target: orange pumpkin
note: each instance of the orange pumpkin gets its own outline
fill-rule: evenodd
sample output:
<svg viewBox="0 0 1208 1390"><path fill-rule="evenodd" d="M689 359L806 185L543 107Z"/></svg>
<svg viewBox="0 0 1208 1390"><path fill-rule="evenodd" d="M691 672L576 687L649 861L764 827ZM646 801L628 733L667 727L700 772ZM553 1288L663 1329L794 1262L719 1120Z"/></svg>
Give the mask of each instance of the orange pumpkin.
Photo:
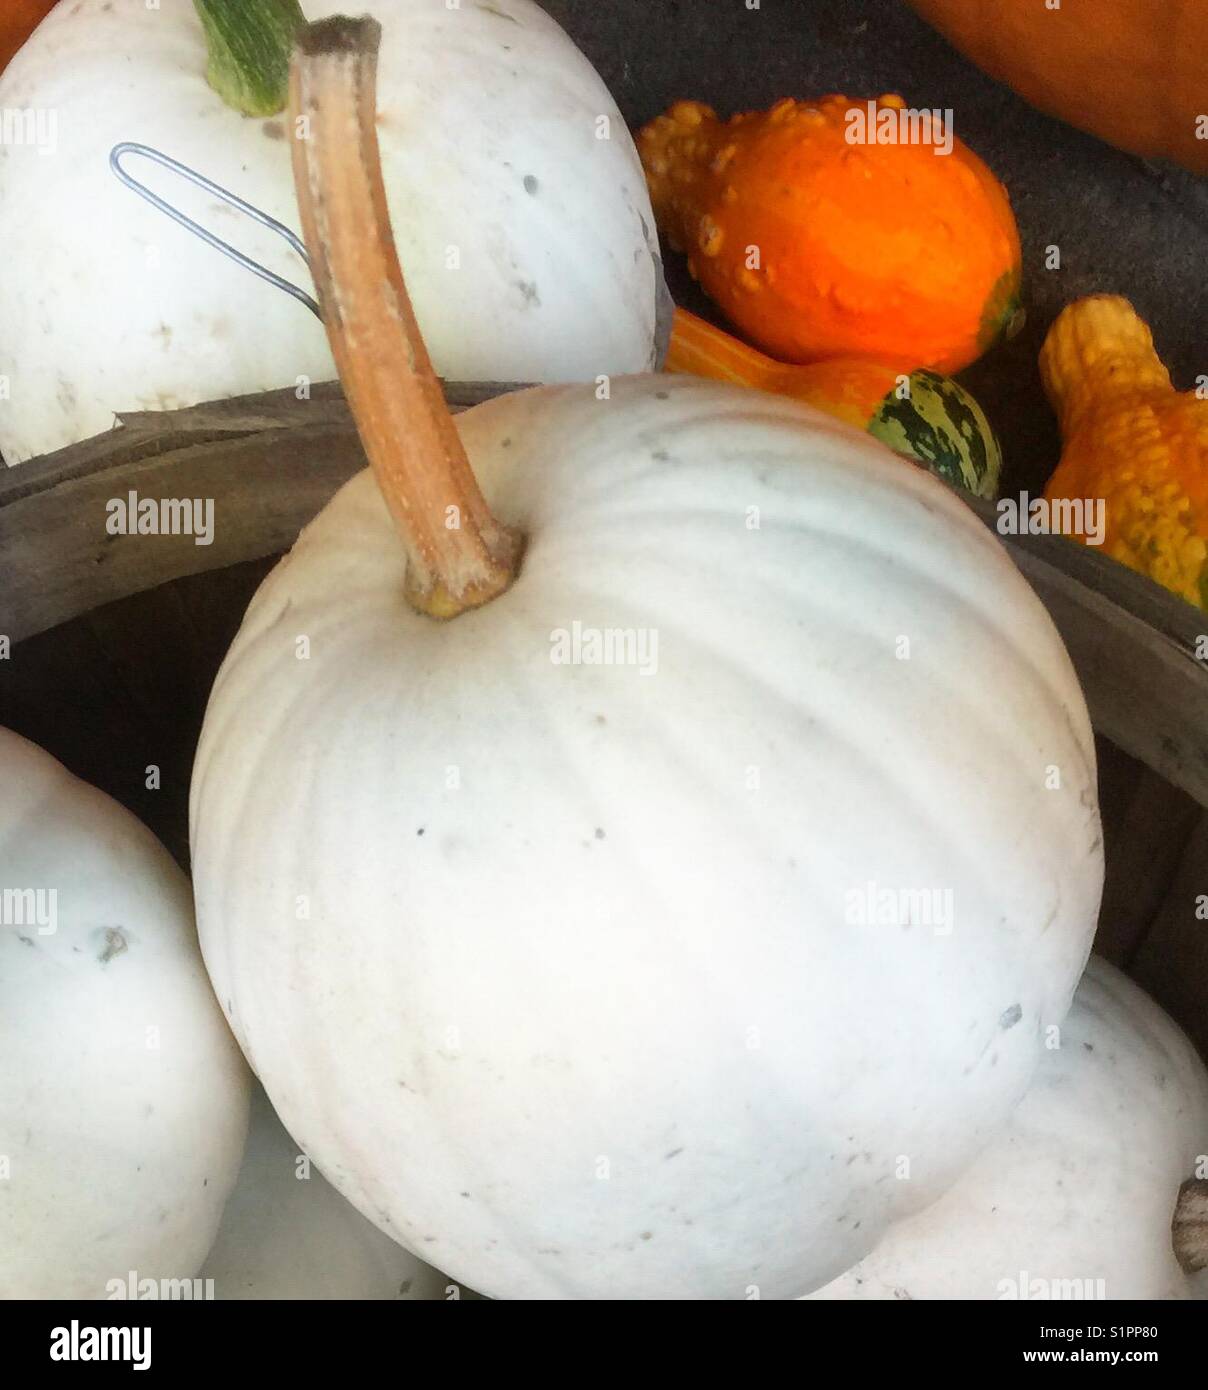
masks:
<svg viewBox="0 0 1208 1390"><path fill-rule="evenodd" d="M924 367L950 374L971 363L994 341L1017 313L1021 253L1018 232L1005 191L982 161L941 126L909 125L916 116L897 95L860 103L836 95L811 103L785 99L766 112L738 115L726 124L700 102L680 102L641 131L638 142L659 224L673 249L688 251L690 271L744 335L780 361L803 363L831 357L873 357L909 370Z"/></svg>
<svg viewBox="0 0 1208 1390"><path fill-rule="evenodd" d="M971 60L1042 110L1135 154L1172 159L1199 173L1208 173L1208 3L1204 0L1061 0L1060 8L1050 8L1041 0L911 0L911 4Z"/></svg>
<svg viewBox="0 0 1208 1390"><path fill-rule="evenodd" d="M55 0L3 0L3 8L0 12L0 72L4 69L14 55L45 16L54 8Z"/></svg>

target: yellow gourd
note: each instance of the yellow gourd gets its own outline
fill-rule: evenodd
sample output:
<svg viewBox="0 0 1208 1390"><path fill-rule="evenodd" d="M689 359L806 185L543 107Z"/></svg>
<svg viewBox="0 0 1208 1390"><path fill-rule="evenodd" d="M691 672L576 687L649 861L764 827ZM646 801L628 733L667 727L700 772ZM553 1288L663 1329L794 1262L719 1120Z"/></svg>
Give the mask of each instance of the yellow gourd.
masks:
<svg viewBox="0 0 1208 1390"><path fill-rule="evenodd" d="M1064 442L1062 458L1044 493L1049 501L1103 501L1103 547L1114 559L1144 574L1203 609L1208 601L1208 400L1174 390L1169 373L1154 350L1150 331L1125 298L1098 294L1069 304L1052 326L1040 353L1040 369L1046 391L1059 417ZM1089 520L1085 515L1074 535L1088 542Z"/></svg>

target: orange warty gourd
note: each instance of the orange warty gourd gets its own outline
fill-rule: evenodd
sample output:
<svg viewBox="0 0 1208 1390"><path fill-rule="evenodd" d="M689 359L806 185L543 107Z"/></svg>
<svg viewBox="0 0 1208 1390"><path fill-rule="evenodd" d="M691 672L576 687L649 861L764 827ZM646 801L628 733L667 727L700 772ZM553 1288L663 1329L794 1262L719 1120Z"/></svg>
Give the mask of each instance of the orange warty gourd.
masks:
<svg viewBox="0 0 1208 1390"><path fill-rule="evenodd" d="M1061 461L1044 491L1049 501L1104 499L1104 552L1202 608L1208 608L1208 400L1174 390L1169 373L1154 350L1150 331L1125 298L1098 294L1067 305L1050 329L1039 357L1044 387L1059 417L1064 442ZM1077 539L1088 540L1083 530L1074 530Z"/></svg>
<svg viewBox="0 0 1208 1390"><path fill-rule="evenodd" d="M4 0L3 9L0 13L0 72L4 69L32 32L54 6L57 0Z"/></svg>
<svg viewBox="0 0 1208 1390"><path fill-rule="evenodd" d="M895 95L867 104L835 95L814 103L785 99L764 113L739 114L725 124L701 102L680 101L642 130L638 142L660 228L674 249L687 251L691 273L745 335L775 358L798 363L839 356L877 357L903 368L955 372L982 355L1019 311L1020 242L1006 192L983 162L957 139L945 155L937 132L933 142L852 143L848 137L859 132L848 112L886 112L895 123L906 105Z"/></svg>
<svg viewBox="0 0 1208 1390"><path fill-rule="evenodd" d="M1195 171L1208 174L1208 141L1197 133L1208 108L1208 5L1202 0L1065 0L1057 10L1038 0L911 0L911 5L975 63L1042 110L1122 148L1144 156L1170 158Z"/></svg>

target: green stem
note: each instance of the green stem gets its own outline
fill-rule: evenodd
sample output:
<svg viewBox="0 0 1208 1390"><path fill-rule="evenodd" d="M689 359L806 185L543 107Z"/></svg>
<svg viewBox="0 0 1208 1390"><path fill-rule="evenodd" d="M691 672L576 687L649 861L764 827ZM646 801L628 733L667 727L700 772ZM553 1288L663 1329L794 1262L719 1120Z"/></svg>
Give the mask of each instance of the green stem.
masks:
<svg viewBox="0 0 1208 1390"><path fill-rule="evenodd" d="M306 22L298 0L193 0L206 36L208 52L207 80L228 106L247 116L263 118L279 114L288 102L289 64L295 37Z"/></svg>

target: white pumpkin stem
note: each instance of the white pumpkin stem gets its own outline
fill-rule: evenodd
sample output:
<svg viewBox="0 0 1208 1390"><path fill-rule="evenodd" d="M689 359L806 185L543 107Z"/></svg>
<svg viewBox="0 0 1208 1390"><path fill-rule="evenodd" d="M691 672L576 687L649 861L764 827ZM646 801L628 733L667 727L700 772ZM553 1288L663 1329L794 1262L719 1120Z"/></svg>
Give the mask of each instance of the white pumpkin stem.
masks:
<svg viewBox="0 0 1208 1390"><path fill-rule="evenodd" d="M1172 1242L1175 1255L1184 1271L1190 1274L1208 1268L1208 1179L1192 1178L1182 1184L1172 1223Z"/></svg>
<svg viewBox="0 0 1208 1390"><path fill-rule="evenodd" d="M290 102L294 170L304 236L332 350L367 456L408 551L407 597L415 609L443 619L490 601L510 585L519 562L520 537L494 520L481 493L431 363L408 296L390 227L376 132L376 74L381 28L373 19L335 18L307 26L300 34L291 69Z"/></svg>
<svg viewBox="0 0 1208 1390"><path fill-rule="evenodd" d="M285 108L288 92L289 64L295 36L306 20L297 0L193 0L205 34L208 52L207 81L229 106L244 115L263 118L278 114Z"/></svg>

